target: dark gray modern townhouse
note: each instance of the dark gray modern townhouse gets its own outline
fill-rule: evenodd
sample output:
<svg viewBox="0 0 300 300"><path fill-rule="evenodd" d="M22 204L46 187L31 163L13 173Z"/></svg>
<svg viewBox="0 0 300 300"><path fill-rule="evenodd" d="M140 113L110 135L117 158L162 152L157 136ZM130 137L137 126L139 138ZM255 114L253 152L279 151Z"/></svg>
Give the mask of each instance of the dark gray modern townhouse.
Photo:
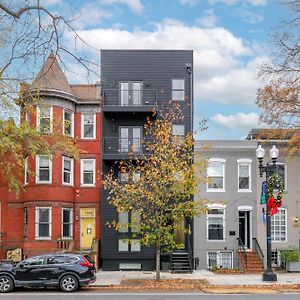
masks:
<svg viewBox="0 0 300 300"><path fill-rule="evenodd" d="M103 103L102 142L103 148L102 157L103 161L102 170L104 175L113 167L115 176L119 176L118 171L118 162L134 157L139 157L144 150L143 145L144 135L143 128L147 117L158 118L165 112L171 100L179 104L182 108L184 119L181 123L173 124L173 133L177 135L184 135L193 130L193 52L189 50L101 50L101 74ZM107 199L107 192L103 191L101 212L102 218L101 237L101 257L103 270L153 270L155 266L155 253L154 249L141 246L138 241L130 244L123 242L130 237L132 233L129 228L117 231L107 226L108 222L115 220L121 223L127 223L132 214L117 213L114 207L110 205ZM130 176L124 176L123 171L121 180L127 181ZM185 236L185 242L193 236Z"/></svg>

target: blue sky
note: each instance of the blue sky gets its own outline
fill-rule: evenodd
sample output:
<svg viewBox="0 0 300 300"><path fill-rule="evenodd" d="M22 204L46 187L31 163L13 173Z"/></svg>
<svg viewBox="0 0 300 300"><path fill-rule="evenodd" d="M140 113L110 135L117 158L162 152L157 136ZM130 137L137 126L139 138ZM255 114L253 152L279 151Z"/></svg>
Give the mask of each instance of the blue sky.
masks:
<svg viewBox="0 0 300 300"><path fill-rule="evenodd" d="M209 118L209 129L203 133L197 133L197 139L240 139L246 136L249 130L254 127L258 127L258 118L259 112L255 104L256 90L260 83L256 80L257 66L263 62L269 60L271 45L268 40L271 28L278 26L285 13L284 9L279 5L277 0L136 0L97 0L93 1L63 0L43 0L51 9L75 18L73 25L83 39L95 49L82 45L77 41L75 45L70 33L66 33L64 37L70 46L70 50L82 51L90 59L99 60L99 53L96 49L194 49L194 74L195 116L196 124L202 118ZM67 74L70 81L85 81L84 71L79 67L70 63Z"/></svg>

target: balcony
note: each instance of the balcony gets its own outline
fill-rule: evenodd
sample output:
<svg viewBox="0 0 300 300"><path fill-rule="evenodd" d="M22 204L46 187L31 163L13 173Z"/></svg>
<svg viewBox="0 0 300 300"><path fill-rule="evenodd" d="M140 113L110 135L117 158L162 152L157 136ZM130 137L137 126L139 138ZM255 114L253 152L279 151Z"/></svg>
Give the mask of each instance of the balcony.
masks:
<svg viewBox="0 0 300 300"><path fill-rule="evenodd" d="M137 113L151 114L156 111L157 103L157 91L153 89L143 89L136 90L130 89L126 90L122 89L103 89L103 110L104 114L119 113L124 113L128 114Z"/></svg>
<svg viewBox="0 0 300 300"><path fill-rule="evenodd" d="M102 155L103 159L110 160L114 160L134 158L139 158L148 153L147 152L144 141L145 141L145 138L129 138L109 137L103 137L103 150Z"/></svg>

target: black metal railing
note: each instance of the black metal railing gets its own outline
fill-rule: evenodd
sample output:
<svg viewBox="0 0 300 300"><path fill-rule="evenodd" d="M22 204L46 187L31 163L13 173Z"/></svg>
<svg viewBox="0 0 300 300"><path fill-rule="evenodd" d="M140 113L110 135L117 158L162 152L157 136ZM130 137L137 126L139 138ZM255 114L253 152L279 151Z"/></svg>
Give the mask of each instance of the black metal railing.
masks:
<svg viewBox="0 0 300 300"><path fill-rule="evenodd" d="M132 89L125 90L123 89L104 89L102 93L103 97L103 106L120 106L124 107L128 106L132 107L152 106L157 105L157 90L151 89L134 90Z"/></svg>
<svg viewBox="0 0 300 300"><path fill-rule="evenodd" d="M104 137L103 140L103 154L120 154L120 155L124 154L128 155L129 154L136 155L145 154L147 153L146 142L149 139L143 138L130 138L108 137Z"/></svg>
<svg viewBox="0 0 300 300"><path fill-rule="evenodd" d="M253 250L257 252L262 262L263 264L264 262L264 255L259 243L257 239L255 238L251 239L253 240Z"/></svg>
<svg viewBox="0 0 300 300"><path fill-rule="evenodd" d="M245 266L247 269L247 259L246 248L241 238L237 238L238 242L238 248L240 254L241 252L244 258Z"/></svg>
<svg viewBox="0 0 300 300"><path fill-rule="evenodd" d="M189 261L189 265L191 273L193 269L193 254L191 245L190 236L191 235L187 236L187 240L186 238L187 242L186 244L187 246L187 250Z"/></svg>

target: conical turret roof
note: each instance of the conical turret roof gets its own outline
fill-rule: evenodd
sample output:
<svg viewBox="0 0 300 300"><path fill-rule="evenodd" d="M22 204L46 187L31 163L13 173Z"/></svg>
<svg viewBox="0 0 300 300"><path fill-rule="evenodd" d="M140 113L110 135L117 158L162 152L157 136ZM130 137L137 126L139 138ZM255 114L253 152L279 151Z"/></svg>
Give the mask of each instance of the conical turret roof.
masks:
<svg viewBox="0 0 300 300"><path fill-rule="evenodd" d="M73 93L69 84L61 68L58 63L58 62L54 53L52 52L48 57L41 70L32 84L35 89L39 89L40 91L51 90L55 90L73 95Z"/></svg>

